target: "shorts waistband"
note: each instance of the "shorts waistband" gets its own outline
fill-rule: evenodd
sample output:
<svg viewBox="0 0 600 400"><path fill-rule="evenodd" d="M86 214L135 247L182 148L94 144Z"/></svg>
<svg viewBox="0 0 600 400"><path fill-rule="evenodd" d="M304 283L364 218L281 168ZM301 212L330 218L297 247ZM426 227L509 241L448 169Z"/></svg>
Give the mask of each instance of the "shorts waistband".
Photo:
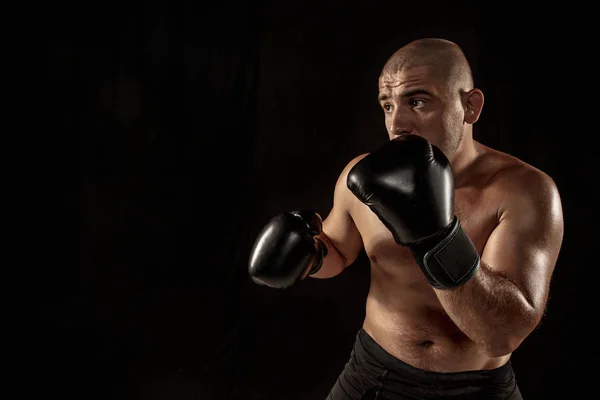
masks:
<svg viewBox="0 0 600 400"><path fill-rule="evenodd" d="M356 345L361 347L372 357L388 369L395 372L410 376L412 380L430 384L434 382L442 384L450 384L460 382L471 382L475 384L485 382L490 384L497 383L501 384L512 381L514 377L511 360L498 368L487 370L478 370L459 372L436 372L423 370L412 366L393 356L380 346L364 329L360 329L357 335L357 341Z"/></svg>

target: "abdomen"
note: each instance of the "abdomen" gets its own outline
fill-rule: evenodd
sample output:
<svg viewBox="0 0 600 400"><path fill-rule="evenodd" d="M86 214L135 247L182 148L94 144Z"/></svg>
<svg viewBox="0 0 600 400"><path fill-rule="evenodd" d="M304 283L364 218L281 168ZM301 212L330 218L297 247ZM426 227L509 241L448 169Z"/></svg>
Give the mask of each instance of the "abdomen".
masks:
<svg viewBox="0 0 600 400"><path fill-rule="evenodd" d="M433 290L409 254L405 255L399 252L392 263L385 262L385 255L380 256L371 266L371 286L366 305L366 316L363 327L381 347L393 356L417 368L440 372L454 372L494 368L503 364L507 360L493 360L483 354L476 346L454 323L444 310Z"/></svg>

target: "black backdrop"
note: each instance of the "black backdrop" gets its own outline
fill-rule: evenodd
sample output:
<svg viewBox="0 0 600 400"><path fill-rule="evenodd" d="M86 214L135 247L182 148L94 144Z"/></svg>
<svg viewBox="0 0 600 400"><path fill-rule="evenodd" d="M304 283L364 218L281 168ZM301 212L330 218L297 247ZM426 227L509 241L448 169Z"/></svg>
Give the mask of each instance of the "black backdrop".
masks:
<svg viewBox="0 0 600 400"><path fill-rule="evenodd" d="M364 256L335 280L311 280L284 292L251 285L245 273L249 248L260 227L274 212L311 207L325 216L330 209L334 182L348 159L387 141L382 116L376 104L378 71L390 54L400 46L418 37L443 37L461 44L472 64L477 84L487 96L483 113L475 128L477 140L523 159L552 175L561 191L565 215L565 239L553 282L548 311L541 325L514 354L513 364L526 399L542 399L568 387L580 393L587 387L578 361L591 353L587 345L594 337L583 328L581 291L593 259L585 256L593 246L591 189L585 174L593 159L592 131L586 130L595 113L589 98L595 61L590 12L571 2L532 7L516 1L443 3L374 1L352 3L339 0L292 2L234 0L212 4L197 1L83 2L58 1L25 5L16 18L19 34L10 38L18 49L17 70L49 88L23 94L51 115L43 121L33 108L26 118L45 127L49 153L47 157L48 203L38 206L48 211L47 262L27 270L26 289L18 290L8 306L20 316L19 340L10 344L10 378L19 397L54 395L90 399L323 399L345 363L363 317L370 270Z"/></svg>

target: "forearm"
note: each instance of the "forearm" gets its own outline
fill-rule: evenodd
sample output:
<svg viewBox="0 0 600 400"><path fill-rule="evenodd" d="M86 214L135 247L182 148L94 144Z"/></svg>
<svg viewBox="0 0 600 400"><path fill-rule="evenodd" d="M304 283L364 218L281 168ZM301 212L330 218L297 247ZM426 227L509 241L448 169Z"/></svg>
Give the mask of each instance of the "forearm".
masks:
<svg viewBox="0 0 600 400"><path fill-rule="evenodd" d="M537 313L531 303L516 285L504 277L495 272L482 262L481 266L473 277L463 285L453 289L436 289L435 291L444 308L450 317L462 331L483 349L489 356L496 357L511 353L535 327L538 321Z"/></svg>
<svg viewBox="0 0 600 400"><path fill-rule="evenodd" d="M310 277L323 279L335 277L343 271L347 265L347 260L336 247L324 231L323 232L316 237L319 239L327 246L327 256L323 259L323 263L320 269L315 273L308 276Z"/></svg>

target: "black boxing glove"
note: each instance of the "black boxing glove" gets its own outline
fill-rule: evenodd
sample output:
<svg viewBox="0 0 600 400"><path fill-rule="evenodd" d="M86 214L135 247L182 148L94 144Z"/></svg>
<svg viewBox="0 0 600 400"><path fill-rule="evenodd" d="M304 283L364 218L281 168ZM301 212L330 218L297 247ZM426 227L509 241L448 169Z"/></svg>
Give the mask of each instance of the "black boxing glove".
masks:
<svg viewBox="0 0 600 400"><path fill-rule="evenodd" d="M294 211L277 215L271 219L259 233L251 250L249 265L249 275L254 282L276 288L288 288L307 276L315 273L321 268L323 261L327 254L327 247L321 240L315 237L322 232L322 219L315 211Z"/></svg>
<svg viewBox="0 0 600 400"><path fill-rule="evenodd" d="M436 288L452 288L462 285L472 277L480 266L480 257L475 247L454 214L454 178L449 161L441 150L419 135L407 134L393 139L361 160L350 170L347 180L347 186L357 197L373 211L390 231L398 244L408 247L432 286Z"/></svg>

